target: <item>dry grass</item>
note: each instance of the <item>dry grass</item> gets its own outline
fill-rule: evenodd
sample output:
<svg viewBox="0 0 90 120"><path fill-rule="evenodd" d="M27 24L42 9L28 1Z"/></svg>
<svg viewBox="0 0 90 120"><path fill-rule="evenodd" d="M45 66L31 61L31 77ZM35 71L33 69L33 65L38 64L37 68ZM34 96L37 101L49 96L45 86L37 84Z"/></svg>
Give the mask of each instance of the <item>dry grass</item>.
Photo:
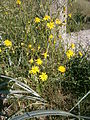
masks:
<svg viewBox="0 0 90 120"><path fill-rule="evenodd" d="M76 0L76 4L77 2L80 6L82 10L82 13L88 17L90 17L90 1L84 0Z"/></svg>

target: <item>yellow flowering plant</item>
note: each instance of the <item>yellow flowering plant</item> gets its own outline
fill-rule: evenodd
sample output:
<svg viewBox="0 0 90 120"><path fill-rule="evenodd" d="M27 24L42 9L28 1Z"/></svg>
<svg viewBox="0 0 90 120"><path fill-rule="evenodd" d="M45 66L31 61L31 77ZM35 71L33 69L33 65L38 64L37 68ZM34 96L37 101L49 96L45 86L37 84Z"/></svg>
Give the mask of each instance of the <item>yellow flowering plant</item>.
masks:
<svg viewBox="0 0 90 120"><path fill-rule="evenodd" d="M32 57L29 61L30 64L31 62L31 65L34 61Z"/></svg>
<svg viewBox="0 0 90 120"><path fill-rule="evenodd" d="M73 42L71 45L72 50L73 49L75 48L75 44Z"/></svg>
<svg viewBox="0 0 90 120"><path fill-rule="evenodd" d="M72 15L70 12L68 15L71 19Z"/></svg>
<svg viewBox="0 0 90 120"><path fill-rule="evenodd" d="M35 23L39 23L40 22L40 18L36 17L35 19Z"/></svg>
<svg viewBox="0 0 90 120"><path fill-rule="evenodd" d="M47 23L47 27L50 29L54 29L55 25L54 26L54 22L49 22L51 23Z"/></svg>
<svg viewBox="0 0 90 120"><path fill-rule="evenodd" d="M39 57L36 61L37 65L42 65L43 62Z"/></svg>
<svg viewBox="0 0 90 120"><path fill-rule="evenodd" d="M66 69L64 66L59 66L58 69L58 71L62 72L60 73L65 73Z"/></svg>
<svg viewBox="0 0 90 120"><path fill-rule="evenodd" d="M46 15L45 15L43 19L43 20L47 21L45 20L50 20L51 19L50 16Z"/></svg>
<svg viewBox="0 0 90 120"><path fill-rule="evenodd" d="M42 81L46 81L48 77L46 73L42 72L40 76L39 74L39 76Z"/></svg>
<svg viewBox="0 0 90 120"><path fill-rule="evenodd" d="M46 52L42 54L46 60L47 57L49 57L48 52L47 54L47 50Z"/></svg>
<svg viewBox="0 0 90 120"><path fill-rule="evenodd" d="M20 5L21 4L21 0L17 0L16 3L16 4Z"/></svg>
<svg viewBox="0 0 90 120"><path fill-rule="evenodd" d="M49 39L52 39L53 37L52 33L49 37Z"/></svg>
<svg viewBox="0 0 90 120"><path fill-rule="evenodd" d="M74 54L73 50L69 50L66 52L67 58L69 58L70 59Z"/></svg>
<svg viewBox="0 0 90 120"><path fill-rule="evenodd" d="M38 66L32 66L32 69L30 70L29 71L30 74L36 74L40 72L38 71L40 71Z"/></svg>
<svg viewBox="0 0 90 120"><path fill-rule="evenodd" d="M59 25L61 24L61 21L58 19L56 19L55 23Z"/></svg>
<svg viewBox="0 0 90 120"><path fill-rule="evenodd" d="M79 51L79 54L82 58L83 55L81 51Z"/></svg>
<svg viewBox="0 0 90 120"><path fill-rule="evenodd" d="M7 38L4 42L4 45L7 47L11 47L12 46L12 42L9 40Z"/></svg>

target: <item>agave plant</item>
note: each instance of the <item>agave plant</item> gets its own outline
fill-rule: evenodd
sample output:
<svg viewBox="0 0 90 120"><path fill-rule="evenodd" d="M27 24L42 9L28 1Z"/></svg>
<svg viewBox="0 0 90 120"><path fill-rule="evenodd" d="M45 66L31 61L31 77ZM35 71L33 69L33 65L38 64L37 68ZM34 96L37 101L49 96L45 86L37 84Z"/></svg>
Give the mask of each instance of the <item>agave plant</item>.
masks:
<svg viewBox="0 0 90 120"><path fill-rule="evenodd" d="M27 99L37 101L42 103L40 104L45 104L46 102L42 97L27 85L22 82L19 81L13 78L7 76L1 75L0 76L1 81L0 88L0 94L3 95L1 94L6 94L6 99L12 98ZM63 111L59 110L39 110L28 112L24 112L24 113L22 112L19 116L18 114L21 110L13 115L9 116L11 117L6 117L6 119L11 120L22 120L38 117L49 116L53 115L57 116L58 114L58 116L69 117L75 119L73 118L82 119L88 119L86 120L90 119L90 117L87 117L78 115L78 116L71 113L74 108L81 103L83 99L84 100L90 93L90 90L82 99L81 98L79 102L78 100L78 103L68 112ZM9 83L9 89L8 86L5 90L5 86L8 85ZM6 116L2 113L0 113L2 116ZM2 82L2 78L4 81L4 82ZM4 86L4 91L3 89ZM16 90L15 88L16 86ZM6 83L5 81L6 80ZM10 84L11 83L13 84Z"/></svg>
<svg viewBox="0 0 90 120"><path fill-rule="evenodd" d="M10 97L14 97L25 98L29 99L34 100L44 101L44 99L40 97L40 95L33 90L27 85L22 82L19 81L10 77L4 76L5 75L0 75L0 78L3 78L4 80L4 82L0 84L0 88L1 88L7 84L14 83L10 85L12 86L8 86L11 88L7 90L0 90L0 94L5 94L6 93L7 94L7 98ZM15 88L17 85L18 90L15 90ZM5 82L5 79L9 81Z"/></svg>
<svg viewBox="0 0 90 120"><path fill-rule="evenodd" d="M8 101L13 99L14 101L15 103L16 101L17 100L21 101L24 100L30 100L36 102L40 104L44 104L46 101L37 93L26 84L25 84L22 82L13 78L7 76L1 75L0 76L0 100L1 98L0 103L1 104L0 107L1 105L0 111L2 111L3 108L4 110L3 103L4 101ZM1 112L0 115L4 115L3 116L5 115Z"/></svg>

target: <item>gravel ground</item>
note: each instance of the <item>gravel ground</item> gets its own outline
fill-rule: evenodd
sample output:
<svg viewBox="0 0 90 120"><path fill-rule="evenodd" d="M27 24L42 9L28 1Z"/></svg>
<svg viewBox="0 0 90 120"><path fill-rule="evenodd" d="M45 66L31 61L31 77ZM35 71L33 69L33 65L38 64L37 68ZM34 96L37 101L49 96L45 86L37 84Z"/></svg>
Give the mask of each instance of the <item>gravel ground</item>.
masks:
<svg viewBox="0 0 90 120"><path fill-rule="evenodd" d="M66 45L68 43L69 44L74 43L78 45L79 43L81 47L82 45L82 48L86 49L90 49L90 29L88 30L84 30L79 32L68 34L66 36Z"/></svg>

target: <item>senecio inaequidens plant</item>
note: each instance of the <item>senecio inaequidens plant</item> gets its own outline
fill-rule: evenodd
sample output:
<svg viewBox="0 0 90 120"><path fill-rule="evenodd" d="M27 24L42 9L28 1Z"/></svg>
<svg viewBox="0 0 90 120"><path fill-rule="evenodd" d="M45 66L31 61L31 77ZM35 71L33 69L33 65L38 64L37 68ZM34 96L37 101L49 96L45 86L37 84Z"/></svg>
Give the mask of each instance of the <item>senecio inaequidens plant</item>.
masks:
<svg viewBox="0 0 90 120"><path fill-rule="evenodd" d="M52 8L53 5L52 0L48 0L44 1L40 0L33 0L35 1L29 0L13 0L5 1L1 0L1 17L0 21L1 25L0 40L0 75L10 76L18 80L10 80L9 82L5 81L7 77L0 80L0 84L3 84L3 88L0 86L0 92L4 89L7 97L11 95L11 96L8 102L9 106L12 102L12 100L15 96L16 103L13 103L14 106L13 111L19 111L20 113L25 110L30 111L33 109L40 109L42 108L41 104L44 104L44 107L53 109L54 108L61 109L61 108L69 110L76 101L72 102L74 97L77 102L79 97L86 93L89 89L90 82L89 75L90 70L89 63L87 57L89 52L84 51L81 46L77 47L78 45L73 42L69 45L68 43L66 46L63 36L64 33L61 32L63 28L66 24L67 18L72 19L72 13L69 13L66 18L65 14L66 10L65 5L61 6L61 11L58 7L57 1L53 1L57 6L57 10L54 14ZM60 18L59 14L62 10L62 18ZM65 105L69 100L71 105ZM41 95L46 101L45 101L38 95ZM33 104L30 100L37 102ZM43 103L38 103L42 101ZM11 116L11 113L8 115ZM39 94L35 93L35 91ZM47 104L43 102L47 102ZM31 90L33 89L36 91Z"/></svg>

